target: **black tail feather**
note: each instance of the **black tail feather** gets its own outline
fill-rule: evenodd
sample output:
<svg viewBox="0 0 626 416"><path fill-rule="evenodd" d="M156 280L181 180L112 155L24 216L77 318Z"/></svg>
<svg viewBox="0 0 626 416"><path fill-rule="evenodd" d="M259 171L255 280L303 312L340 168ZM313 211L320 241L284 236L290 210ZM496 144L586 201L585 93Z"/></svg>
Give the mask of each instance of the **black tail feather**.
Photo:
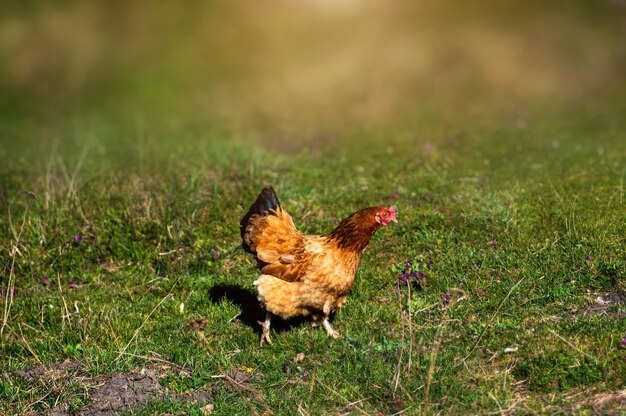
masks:
<svg viewBox="0 0 626 416"><path fill-rule="evenodd" d="M271 210L275 211L281 207L273 187L266 187L261 192L246 214L240 222L240 232L242 239L242 247L248 252L253 254L249 246L244 240L244 236L251 216L256 214L261 215L265 213L275 215Z"/></svg>

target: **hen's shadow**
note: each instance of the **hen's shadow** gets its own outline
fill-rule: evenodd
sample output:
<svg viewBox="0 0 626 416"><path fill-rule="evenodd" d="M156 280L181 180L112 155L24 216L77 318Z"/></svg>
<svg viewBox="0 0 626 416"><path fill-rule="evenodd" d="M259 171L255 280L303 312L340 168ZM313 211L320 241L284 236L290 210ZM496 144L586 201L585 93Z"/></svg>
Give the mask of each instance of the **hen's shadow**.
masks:
<svg viewBox="0 0 626 416"><path fill-rule="evenodd" d="M219 303L224 298L240 308L241 313L235 318L245 325L251 328L260 335L261 333L261 328L258 322L265 320L265 311L261 306L254 291L235 285L214 285L210 290L209 297L212 303ZM309 321L303 317L293 318L286 320L272 314L271 326L272 330L278 332L283 332L300 326Z"/></svg>

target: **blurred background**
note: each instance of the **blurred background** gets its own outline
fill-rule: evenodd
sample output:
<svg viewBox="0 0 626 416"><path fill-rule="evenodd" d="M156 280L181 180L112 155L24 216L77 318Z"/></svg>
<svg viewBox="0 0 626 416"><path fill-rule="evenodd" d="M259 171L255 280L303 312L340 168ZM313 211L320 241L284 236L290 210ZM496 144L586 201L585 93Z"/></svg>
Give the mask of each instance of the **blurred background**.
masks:
<svg viewBox="0 0 626 416"><path fill-rule="evenodd" d="M623 117L626 86L626 2L616 0L504 1L455 1L273 0L260 4L237 0L161 2L145 1L4 1L0 7L0 136L3 158L10 159L17 154L33 157L49 155L52 146L61 147L89 140L104 153L141 139L144 147L157 146L165 140L159 134L194 136L194 140L252 140L271 150L291 152L312 147L330 148L348 136L352 140L375 135L380 140L401 136L418 136L427 129L435 136L450 137L472 124L526 126L535 113L557 113L566 118L565 109L606 113L607 119Z"/></svg>

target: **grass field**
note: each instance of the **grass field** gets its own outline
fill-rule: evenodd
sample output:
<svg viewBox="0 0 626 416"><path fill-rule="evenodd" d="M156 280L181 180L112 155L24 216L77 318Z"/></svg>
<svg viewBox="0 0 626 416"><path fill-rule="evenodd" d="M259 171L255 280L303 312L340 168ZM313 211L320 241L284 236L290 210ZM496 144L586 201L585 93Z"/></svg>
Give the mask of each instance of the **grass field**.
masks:
<svg viewBox="0 0 626 416"><path fill-rule="evenodd" d="M0 414L8 414L220 414L623 414L626 403L626 232L624 188L626 169L626 9L617 2L495 3L487 11L472 1L460 10L446 2L384 6L354 1L318 2L312 4L272 2L264 9L249 8L243 2L98 6L95 2L68 2L59 8L4 4L0 20L0 318ZM332 320L342 337L332 340L306 320L274 323L271 346L258 347L260 311L252 283L259 272L240 247L239 221L262 187L271 183L299 228L308 233L329 232L341 218L367 205L394 204L400 223L378 231L364 255L348 303ZM426 277L408 284L397 280L408 261Z"/></svg>

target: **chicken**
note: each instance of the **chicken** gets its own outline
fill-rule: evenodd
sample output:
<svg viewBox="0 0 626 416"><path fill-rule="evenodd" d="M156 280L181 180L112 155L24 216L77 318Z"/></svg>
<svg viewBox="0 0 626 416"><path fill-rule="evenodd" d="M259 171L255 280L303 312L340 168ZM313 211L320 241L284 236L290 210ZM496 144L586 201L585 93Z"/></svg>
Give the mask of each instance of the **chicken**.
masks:
<svg viewBox="0 0 626 416"><path fill-rule="evenodd" d="M270 332L271 315L275 314L285 319L297 316L312 315L313 321L323 326L329 336L339 337L329 321L330 315L344 304L354 281L360 258L376 229L397 221L395 207L376 206L363 209L347 217L330 233L321 235L305 235L296 228L290 215L282 209L274 189L264 188L240 223L242 246L249 253L255 255L261 275L254 283L258 291L258 298L266 313L265 321L258 321L262 328L260 346L266 341L271 345Z"/></svg>

